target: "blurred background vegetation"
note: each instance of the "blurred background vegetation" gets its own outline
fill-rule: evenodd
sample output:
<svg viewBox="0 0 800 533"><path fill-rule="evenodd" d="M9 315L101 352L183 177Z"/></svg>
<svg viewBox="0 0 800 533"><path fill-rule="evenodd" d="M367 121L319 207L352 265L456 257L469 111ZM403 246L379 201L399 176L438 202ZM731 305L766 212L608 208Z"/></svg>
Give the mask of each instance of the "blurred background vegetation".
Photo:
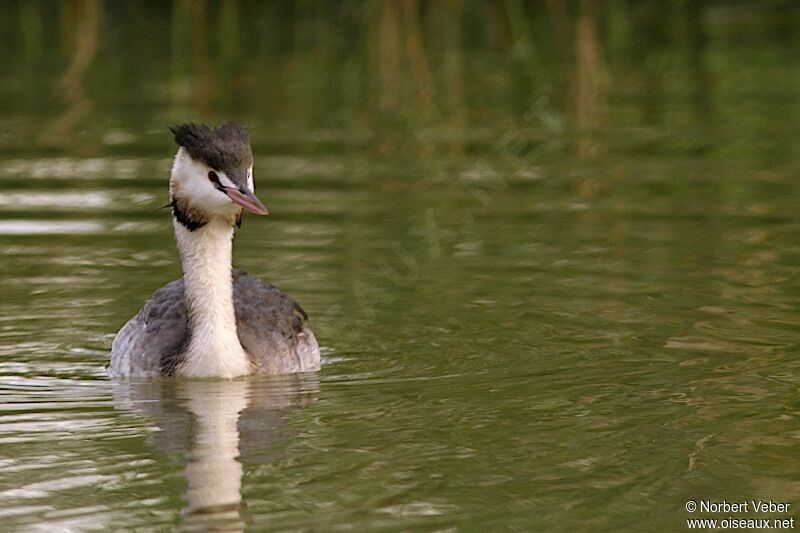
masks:
<svg viewBox="0 0 800 533"><path fill-rule="evenodd" d="M237 116L250 126L262 150L318 152L366 149L377 154L499 153L519 170L547 157L604 158L609 152L646 153L650 148L731 159L757 156L766 167L798 161L796 143L780 142L796 133L800 110L799 84L800 4L790 1L724 1L548 0L334 1L177 0L173 1L19 0L0 4L0 145L8 157L50 150L80 155L125 153L128 145L147 153L147 138L135 137L188 119L213 122ZM154 154L163 151L163 135L151 137Z"/></svg>

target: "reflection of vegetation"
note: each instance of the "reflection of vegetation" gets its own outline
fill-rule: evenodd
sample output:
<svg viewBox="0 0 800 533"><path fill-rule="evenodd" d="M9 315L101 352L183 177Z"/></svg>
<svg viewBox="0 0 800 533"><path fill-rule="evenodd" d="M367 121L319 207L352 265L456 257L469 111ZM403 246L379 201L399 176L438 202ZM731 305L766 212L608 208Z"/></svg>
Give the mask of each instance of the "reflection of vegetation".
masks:
<svg viewBox="0 0 800 533"><path fill-rule="evenodd" d="M596 8L594 0L583 0L577 26L576 37L576 50L575 99L575 127L579 134L578 145L578 153L585 158L597 152L600 148L599 140L591 135L602 128L602 100L603 96L602 81L602 59L595 26Z"/></svg>
<svg viewBox="0 0 800 533"><path fill-rule="evenodd" d="M791 4L748 6L721 3L549 0L539 5L513 0L476 1L464 0L375 2L345 1L333 3L176 0L172 3L128 3L73 0L54 12L46 2L5 3L1 5L3 44L0 66L6 84L1 93L23 104L4 112L63 114L66 127L49 128L48 138L67 137L90 101L95 103L93 123L107 129L115 123L149 126L192 117L211 121L234 114L266 126L260 133L282 143L307 142L313 130L315 143L358 142L377 136L379 149L444 144L457 152L492 145L499 133L522 130L527 152L564 131L575 136L575 142L550 145L574 147L581 156L596 156L621 145L645 149L665 130L685 132L675 149L702 149L709 135L733 130L732 120L763 131L762 108L744 103L743 91L752 80L771 79L770 91L793 95L793 54L764 51L764 42L791 37L800 11ZM623 127L657 127L615 137ZM727 109L714 116L713 101L723 99ZM758 138L757 132L739 130L740 140ZM63 95L71 111L63 111Z"/></svg>
<svg viewBox="0 0 800 533"><path fill-rule="evenodd" d="M56 145L69 142L73 138L75 129L79 123L92 109L92 100L85 96L84 79L94 59L98 43L98 31L100 23L100 3L96 0L78 0L67 5L62 17L65 34L65 48L70 51L70 61L65 73L60 81L60 87L68 107L57 117L47 124L40 137L43 143Z"/></svg>

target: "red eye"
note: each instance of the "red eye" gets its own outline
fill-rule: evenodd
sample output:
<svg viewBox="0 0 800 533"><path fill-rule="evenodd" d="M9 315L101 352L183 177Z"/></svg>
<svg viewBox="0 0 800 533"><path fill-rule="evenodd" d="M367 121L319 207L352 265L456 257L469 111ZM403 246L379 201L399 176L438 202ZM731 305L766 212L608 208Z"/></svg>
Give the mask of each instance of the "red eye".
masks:
<svg viewBox="0 0 800 533"><path fill-rule="evenodd" d="M218 187L222 186L221 185L218 175L213 171L209 171L208 176L209 180L213 183Z"/></svg>

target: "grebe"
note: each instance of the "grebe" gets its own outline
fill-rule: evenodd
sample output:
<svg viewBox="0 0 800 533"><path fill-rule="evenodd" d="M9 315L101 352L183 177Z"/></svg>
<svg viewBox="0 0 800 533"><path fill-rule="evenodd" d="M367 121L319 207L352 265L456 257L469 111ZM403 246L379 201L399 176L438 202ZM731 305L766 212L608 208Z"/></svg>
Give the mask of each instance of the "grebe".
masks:
<svg viewBox="0 0 800 533"><path fill-rule="evenodd" d="M184 278L169 283L155 292L139 312L120 329L113 341L109 371L114 376L174 376L231 378L252 374L277 374L314 371L320 368L320 350L303 309L279 289L232 268L232 242L235 228L241 224L242 208L259 215L267 215L267 209L254 194L253 157L248 134L240 124L231 121L216 128L190 123L171 128L179 147L172 166L169 189L174 231Z"/></svg>

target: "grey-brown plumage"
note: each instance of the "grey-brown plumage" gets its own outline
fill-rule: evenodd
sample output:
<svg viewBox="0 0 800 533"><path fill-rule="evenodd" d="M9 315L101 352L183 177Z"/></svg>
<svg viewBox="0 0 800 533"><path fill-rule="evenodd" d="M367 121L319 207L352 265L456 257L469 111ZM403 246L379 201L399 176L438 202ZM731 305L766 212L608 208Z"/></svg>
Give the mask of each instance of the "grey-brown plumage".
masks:
<svg viewBox="0 0 800 533"><path fill-rule="evenodd" d="M287 295L277 288L239 270L233 270L233 290L237 332L240 342L248 354L255 373L281 374L314 370L319 366L319 350L315 336L309 326L305 311ZM117 333L112 351L122 356L112 358L110 370L113 375L148 376L173 375L182 361L182 355L189 333L183 280L175 280L157 290L138 313Z"/></svg>

